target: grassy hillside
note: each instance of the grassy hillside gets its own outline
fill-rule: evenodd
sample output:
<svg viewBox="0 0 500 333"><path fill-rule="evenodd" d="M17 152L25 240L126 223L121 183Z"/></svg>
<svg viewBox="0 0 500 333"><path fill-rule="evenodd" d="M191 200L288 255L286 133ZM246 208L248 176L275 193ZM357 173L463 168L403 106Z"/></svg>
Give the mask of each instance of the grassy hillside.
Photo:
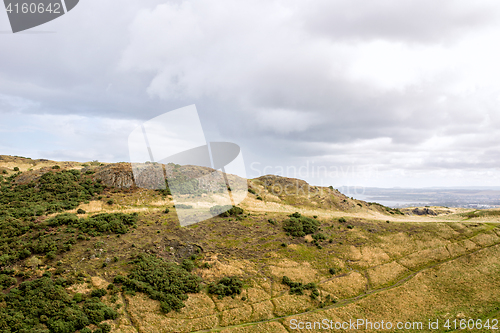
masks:
<svg viewBox="0 0 500 333"><path fill-rule="evenodd" d="M180 227L169 192L135 188L128 164L59 162L0 156L0 332L95 332L325 332L320 329L293 329L297 323L320 322L324 319L341 322L362 318L377 321L411 323L413 328L405 331L417 331L419 321L426 327L429 319L438 321L470 319L493 322L500 314L500 231L497 212L436 208L400 211L348 198L332 188L311 186L300 180L271 176L249 180L249 194L238 210L186 227Z"/></svg>

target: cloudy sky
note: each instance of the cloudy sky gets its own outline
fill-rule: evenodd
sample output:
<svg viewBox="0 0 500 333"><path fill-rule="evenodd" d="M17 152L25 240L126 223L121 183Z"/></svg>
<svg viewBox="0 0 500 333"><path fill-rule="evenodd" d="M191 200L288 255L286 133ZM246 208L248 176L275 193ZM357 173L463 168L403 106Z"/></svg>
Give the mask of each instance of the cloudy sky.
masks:
<svg viewBox="0 0 500 333"><path fill-rule="evenodd" d="M233 141L242 147L248 178L270 173L299 177L317 185L353 185L389 187L500 185L500 5L499 1L425 0L412 1L324 0L203 0L181 1L83 0L71 12L53 21L22 33L12 34L6 12L0 9L0 154L78 161L98 160L108 162L129 161L128 136L140 124L163 113L192 104L196 105L207 141Z"/></svg>

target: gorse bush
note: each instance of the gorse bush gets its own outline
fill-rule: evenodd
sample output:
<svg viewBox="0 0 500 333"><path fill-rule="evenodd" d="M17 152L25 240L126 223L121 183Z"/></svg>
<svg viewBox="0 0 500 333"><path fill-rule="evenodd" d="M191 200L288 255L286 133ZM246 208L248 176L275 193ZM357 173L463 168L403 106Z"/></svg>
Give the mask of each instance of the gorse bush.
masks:
<svg viewBox="0 0 500 333"><path fill-rule="evenodd" d="M65 170L58 172L50 172L46 173L39 178L37 182L31 182L27 184L19 185L11 184L14 177L5 184L0 187L0 219L10 216L16 218L24 218L32 216L38 216L76 208L82 202L90 200L94 195L99 194L104 190L105 186L92 180L81 176L78 170Z"/></svg>
<svg viewBox="0 0 500 333"><path fill-rule="evenodd" d="M107 293L108 292L104 289L96 289L91 292L91 297L95 297L100 298L106 295Z"/></svg>
<svg viewBox="0 0 500 333"><path fill-rule="evenodd" d="M117 318L117 313L111 308L102 303L98 298L91 298L84 301L81 305L72 299L65 289L63 279L54 281L48 277L43 277L32 281L21 283L18 288L14 288L5 296L0 295L5 302L0 308L0 331L6 333L73 333L90 324L97 325L105 320Z"/></svg>
<svg viewBox="0 0 500 333"><path fill-rule="evenodd" d="M190 272L195 269L195 265L193 261L194 260L186 259L182 261L182 268L189 272Z"/></svg>
<svg viewBox="0 0 500 333"><path fill-rule="evenodd" d="M78 230L91 236L97 236L101 234L122 234L127 233L130 227L135 227L138 219L137 213L129 214L118 213L104 214L99 214L89 217L80 219L74 214L64 213L40 223L27 222L10 217L0 220L0 267L4 266L13 262L27 258L33 254L45 254L48 259L54 259L58 253L69 251L76 242L86 238L81 234L76 236L73 230ZM52 228L52 232L46 232L48 228Z"/></svg>
<svg viewBox="0 0 500 333"><path fill-rule="evenodd" d="M167 262L153 256L141 254L132 263L134 267L127 277L121 276L116 276L114 280L114 284L121 284L125 291L134 291L146 293L152 299L160 301L161 309L165 314L173 310L177 311L185 306L183 302L188 298L187 293L196 293L200 291L200 278L190 273L177 264L171 262Z"/></svg>
<svg viewBox="0 0 500 333"><path fill-rule="evenodd" d="M290 215L288 220L285 220L283 226L284 230L289 234L295 237L301 237L315 232L318 230L320 223L319 221L308 217L302 216L297 212Z"/></svg>
<svg viewBox="0 0 500 333"><path fill-rule="evenodd" d="M210 208L210 213L215 216L218 215L223 217L236 216L240 215L244 213L243 209L239 207L230 205L217 205Z"/></svg>
<svg viewBox="0 0 500 333"><path fill-rule="evenodd" d="M241 294L243 283L239 278L235 277L224 277L216 283L211 283L208 287L208 293L218 295L218 298L222 298L225 296L233 296L237 294Z"/></svg>
<svg viewBox="0 0 500 333"><path fill-rule="evenodd" d="M282 283L290 287L290 294L302 295L304 294L304 290L311 290L310 298L315 299L319 296L319 292L315 283L310 283L304 284L300 282L294 282L289 278L287 276L283 276L282 281Z"/></svg>
<svg viewBox="0 0 500 333"><path fill-rule="evenodd" d="M137 213L128 214L120 213L105 213L97 214L87 218L79 219L76 215L68 213L64 213L48 220L47 223L50 226L60 226L65 225L74 227L85 233L92 234L96 232L101 233L107 233L124 234L128 232L128 227L136 226L138 215Z"/></svg>
<svg viewBox="0 0 500 333"><path fill-rule="evenodd" d="M326 240L327 238L323 233L320 233L312 235L312 237L314 240L319 241Z"/></svg>
<svg viewBox="0 0 500 333"><path fill-rule="evenodd" d="M10 274L5 274L4 272L0 272L0 290L7 288L17 283L17 280L13 277L10 276Z"/></svg>

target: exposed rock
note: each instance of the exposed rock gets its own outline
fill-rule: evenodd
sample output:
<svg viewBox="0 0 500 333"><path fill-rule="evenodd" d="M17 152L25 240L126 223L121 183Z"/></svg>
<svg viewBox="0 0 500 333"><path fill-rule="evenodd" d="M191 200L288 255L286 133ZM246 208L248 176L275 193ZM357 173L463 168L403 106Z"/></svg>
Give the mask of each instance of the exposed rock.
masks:
<svg viewBox="0 0 500 333"><path fill-rule="evenodd" d="M412 210L412 213L416 215L431 215L435 216L438 214L432 210L428 208L416 208Z"/></svg>
<svg viewBox="0 0 500 333"><path fill-rule="evenodd" d="M135 186L131 165L130 163L116 163L98 167L95 170L94 179L101 179L104 184L111 187L124 188L129 188ZM92 168L86 168L81 171L84 172Z"/></svg>

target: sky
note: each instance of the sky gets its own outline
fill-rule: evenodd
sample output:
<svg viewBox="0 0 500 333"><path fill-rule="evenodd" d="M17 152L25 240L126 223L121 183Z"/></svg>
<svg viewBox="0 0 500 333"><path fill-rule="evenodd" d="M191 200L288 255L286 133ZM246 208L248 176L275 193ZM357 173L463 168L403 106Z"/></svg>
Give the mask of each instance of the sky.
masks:
<svg viewBox="0 0 500 333"><path fill-rule="evenodd" d="M234 142L240 146L248 178L272 174L304 179L312 184L338 187L347 185L388 187L463 186L500 186L500 1L428 0L409 1L387 0L376 2L364 0L200 0L182 1L82 0L73 10L55 20L23 32L12 34L5 10L0 8L0 154L60 160L119 162L129 160L128 136L140 125L167 112L196 104L206 140Z"/></svg>

